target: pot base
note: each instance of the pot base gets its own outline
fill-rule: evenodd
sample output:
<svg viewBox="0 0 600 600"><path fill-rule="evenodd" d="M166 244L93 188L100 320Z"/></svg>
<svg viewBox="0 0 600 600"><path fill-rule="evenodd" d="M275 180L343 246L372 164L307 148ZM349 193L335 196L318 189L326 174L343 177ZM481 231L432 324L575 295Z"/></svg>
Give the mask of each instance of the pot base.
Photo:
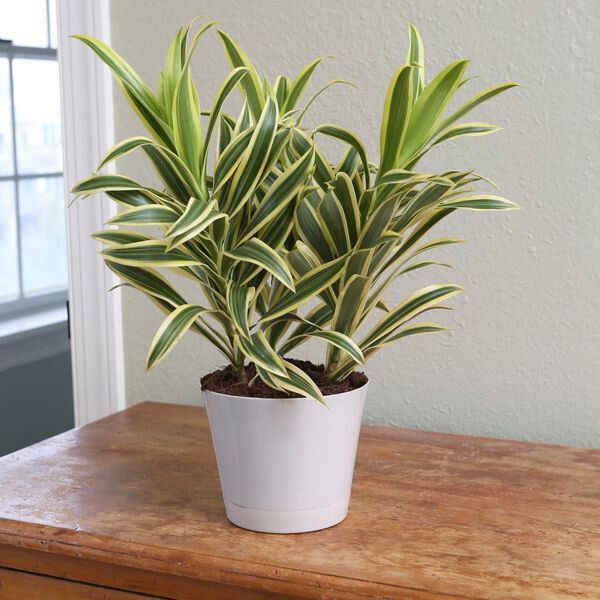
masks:
<svg viewBox="0 0 600 600"><path fill-rule="evenodd" d="M233 524L245 529L261 532L283 534L302 533L320 530L333 526L344 520L347 515L349 502L349 497L341 502L312 510L280 511L259 510L240 506L224 499L227 517Z"/></svg>

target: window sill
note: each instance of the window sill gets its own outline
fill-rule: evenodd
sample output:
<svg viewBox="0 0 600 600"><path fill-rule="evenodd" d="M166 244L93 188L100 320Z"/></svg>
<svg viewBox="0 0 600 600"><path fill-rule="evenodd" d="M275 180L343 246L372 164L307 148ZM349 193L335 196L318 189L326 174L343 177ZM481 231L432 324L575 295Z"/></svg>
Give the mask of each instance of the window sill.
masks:
<svg viewBox="0 0 600 600"><path fill-rule="evenodd" d="M69 351L70 347L68 336L66 307L61 307L37 311L32 314L15 317L0 322L0 371L6 370Z"/></svg>

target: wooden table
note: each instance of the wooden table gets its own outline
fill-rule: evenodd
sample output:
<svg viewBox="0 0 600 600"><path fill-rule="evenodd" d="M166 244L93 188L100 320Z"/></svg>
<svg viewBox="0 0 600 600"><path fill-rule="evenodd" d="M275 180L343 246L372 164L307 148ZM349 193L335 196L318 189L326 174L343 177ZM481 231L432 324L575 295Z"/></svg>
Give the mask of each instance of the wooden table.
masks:
<svg viewBox="0 0 600 600"><path fill-rule="evenodd" d="M363 428L349 518L336 527L316 533L277 536L244 531L226 522L206 416L202 408L146 403L0 459L0 598L21 600L87 598L126 599L153 597L200 599L209 598L527 598L600 598L600 451L376 427Z"/></svg>

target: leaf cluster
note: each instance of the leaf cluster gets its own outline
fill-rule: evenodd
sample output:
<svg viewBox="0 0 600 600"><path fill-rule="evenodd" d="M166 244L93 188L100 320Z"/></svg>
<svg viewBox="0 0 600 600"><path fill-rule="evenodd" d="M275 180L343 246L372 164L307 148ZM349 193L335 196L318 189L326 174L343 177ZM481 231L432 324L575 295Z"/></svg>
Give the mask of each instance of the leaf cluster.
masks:
<svg viewBox="0 0 600 600"><path fill-rule="evenodd" d="M107 224L113 226L94 235L107 246L102 254L109 267L127 284L143 292L167 315L152 342L147 359L148 369L161 361L189 329L204 337L224 355L244 382L246 361L254 362L259 377L273 388L325 401L315 383L284 357L310 338L326 342L326 374L331 381L340 381L382 347L411 335L446 330L441 324L413 320L428 311L439 309L462 288L452 284L427 286L392 307L385 295L390 285L404 273L442 263L423 258L432 249L459 241L453 238L423 239L435 225L456 210L503 210L517 207L502 197L477 193L473 185L485 179L473 172L449 171L431 175L416 171L419 161L432 147L456 137L485 135L499 129L486 123L462 122L462 118L480 104L517 84L505 83L486 89L448 115L449 104L466 79L467 60L455 61L426 84L422 41L412 24L407 62L392 76L385 101L380 136L380 165L369 162L363 142L350 130L334 124L321 124L309 130L302 125L305 113L320 93L343 80L330 81L306 101L307 87L322 58L312 61L293 78L279 76L272 84L259 73L243 49L224 31L218 33L231 68L208 111L202 110L190 68L190 60L200 39L215 23L206 23L192 36L193 24L178 31L168 51L156 94L121 56L96 38L77 36L111 69L126 99L150 134L121 141L107 153L92 176L78 183L72 191L81 197L104 192L124 209ZM163 182L159 190L125 176L101 172L105 165L131 152L143 152ZM186 298L163 273L164 269L196 281L202 293L198 298ZM331 163L319 144L324 135L344 144L345 153L339 163ZM226 100L235 89L241 91L243 106L236 118L226 112ZM209 168L208 153L215 152L214 168ZM370 315L380 314L373 326Z"/></svg>

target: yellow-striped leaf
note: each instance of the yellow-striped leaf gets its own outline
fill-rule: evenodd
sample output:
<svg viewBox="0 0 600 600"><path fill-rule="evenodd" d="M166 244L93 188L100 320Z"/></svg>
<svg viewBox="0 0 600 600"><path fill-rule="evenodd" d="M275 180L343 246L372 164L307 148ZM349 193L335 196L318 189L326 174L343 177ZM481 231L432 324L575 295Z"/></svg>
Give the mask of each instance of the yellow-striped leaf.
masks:
<svg viewBox="0 0 600 600"><path fill-rule="evenodd" d="M408 126L405 137L405 142L402 146L396 166L403 169L411 158L415 154L425 145L434 132L437 123L457 89L468 64L467 60L459 60L446 67L423 90L412 109Z"/></svg>
<svg viewBox="0 0 600 600"><path fill-rule="evenodd" d="M390 82L385 101L380 136L380 148L381 160L378 174L379 178L391 169L396 167L409 122L413 103L414 67L410 66L403 66L395 73Z"/></svg>
<svg viewBox="0 0 600 600"><path fill-rule="evenodd" d="M150 346L146 361L146 368L150 369L160 362L174 347L179 340L191 326L201 313L207 310L200 305L188 304L179 307L175 310L167 317L158 330Z"/></svg>
<svg viewBox="0 0 600 600"><path fill-rule="evenodd" d="M321 57L314 60L303 68L298 74L293 83L288 94L282 109L282 113L285 113L296 108L297 104L304 92L317 66L326 58L331 58L329 57Z"/></svg>
<svg viewBox="0 0 600 600"><path fill-rule="evenodd" d="M288 266L279 254L261 240L253 237L234 249L225 252L226 255L238 261L248 262L257 265L270 273L284 285L291 290L294 290L294 282Z"/></svg>
<svg viewBox="0 0 600 600"><path fill-rule="evenodd" d="M342 272L346 258L341 257L330 262L320 265L305 274L296 282L295 291L287 290L282 293L279 299L275 304L271 306L262 319L264 321L272 319L292 311L301 306L330 286L338 280Z"/></svg>
<svg viewBox="0 0 600 600"><path fill-rule="evenodd" d="M241 235L240 243L256 234L271 221L276 218L297 195L309 175L314 165L314 152L312 149L304 155L278 176L270 186L268 192L258 207L247 227Z"/></svg>
<svg viewBox="0 0 600 600"><path fill-rule="evenodd" d="M439 136L431 145L432 147L448 140L464 136L481 136L493 133L501 129L497 126L485 123L475 123L464 123L450 127Z"/></svg>
<svg viewBox="0 0 600 600"><path fill-rule="evenodd" d="M413 90L412 101L413 105L424 88L424 80L425 76L424 69L425 64L423 43L419 33L415 26L409 22L409 48L407 58L407 64L415 67L412 72L412 86Z"/></svg>
<svg viewBox="0 0 600 600"><path fill-rule="evenodd" d="M241 336L235 336L236 342L246 357L257 365L268 371L273 376L287 377L287 372L282 359L269 344L262 330L259 330L248 338Z"/></svg>
<svg viewBox="0 0 600 600"><path fill-rule="evenodd" d="M384 338L415 316L436 305L454 296L462 291L462 287L451 284L445 284L443 285L434 285L421 289L410 296L403 302L389 313L385 315L361 341L359 345L363 350L373 345L377 345Z"/></svg>
<svg viewBox="0 0 600 600"><path fill-rule="evenodd" d="M168 225L173 223L178 219L179 215L172 209L165 206L157 205L144 205L135 207L119 213L108 221L108 224L119 225L154 226Z"/></svg>
<svg viewBox="0 0 600 600"><path fill-rule="evenodd" d="M321 125L314 129L313 135L320 133L335 138L348 144L355 148L362 162L364 171L365 184L366 188L370 187L370 183L369 164L367 158L366 150L361 140L352 132L344 128L328 124Z"/></svg>
<svg viewBox="0 0 600 600"><path fill-rule="evenodd" d="M166 243L153 240L148 240L129 244L124 246L115 246L105 249L102 253L105 259L111 262L127 265L142 267L152 266L163 267L176 267L191 266L199 264L198 260L186 253L178 249L168 250Z"/></svg>
<svg viewBox="0 0 600 600"><path fill-rule="evenodd" d="M251 336L248 318L249 309L249 305L255 293L255 289L251 287L239 286L230 281L227 288L227 300L230 317L242 336L250 338Z"/></svg>
<svg viewBox="0 0 600 600"><path fill-rule="evenodd" d="M245 67L249 69L249 76L239 81L247 101L250 113L255 122L259 120L265 103L265 100L260 79L254 66L247 55L241 48L233 38L223 31L219 30L218 32L230 63L234 68L239 67Z"/></svg>
<svg viewBox="0 0 600 600"><path fill-rule="evenodd" d="M502 197L493 195L474 195L455 198L443 201L440 205L447 208L460 208L474 210L512 210L520 208L516 203Z"/></svg>

